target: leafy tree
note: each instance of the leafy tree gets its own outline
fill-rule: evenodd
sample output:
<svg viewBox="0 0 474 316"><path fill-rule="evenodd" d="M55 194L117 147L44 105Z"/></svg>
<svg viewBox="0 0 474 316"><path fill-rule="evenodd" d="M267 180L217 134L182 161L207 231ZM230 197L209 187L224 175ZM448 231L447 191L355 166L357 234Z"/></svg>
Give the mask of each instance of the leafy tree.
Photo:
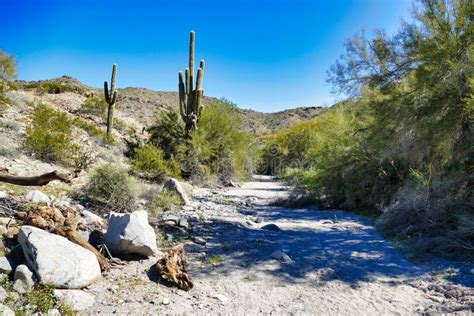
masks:
<svg viewBox="0 0 474 316"><path fill-rule="evenodd" d="M15 78L16 76L16 62L13 56L9 55L9 54L2 50L0 50L0 79L3 80L10 80Z"/></svg>

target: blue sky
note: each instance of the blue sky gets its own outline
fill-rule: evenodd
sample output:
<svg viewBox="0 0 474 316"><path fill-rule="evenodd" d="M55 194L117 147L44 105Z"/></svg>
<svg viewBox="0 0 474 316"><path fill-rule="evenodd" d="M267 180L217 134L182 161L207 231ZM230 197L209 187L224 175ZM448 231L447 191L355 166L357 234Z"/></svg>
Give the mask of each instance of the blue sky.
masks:
<svg viewBox="0 0 474 316"><path fill-rule="evenodd" d="M343 51L344 41L363 28L367 29L382 28L390 33L396 31L402 18L410 18L412 2L407 0L180 0L126 0L0 0L2 11L0 26L0 48L16 56L19 66L19 79L34 80L70 75L92 86L101 87L104 80L109 80L112 63L118 63L118 87L146 87L154 90L177 91L177 72L187 66L189 31L196 30L196 59L206 59L206 70L203 84L206 95L230 99L241 107L270 112L299 106L320 105L331 105L336 98L331 93L331 87L325 82L327 70Z"/></svg>

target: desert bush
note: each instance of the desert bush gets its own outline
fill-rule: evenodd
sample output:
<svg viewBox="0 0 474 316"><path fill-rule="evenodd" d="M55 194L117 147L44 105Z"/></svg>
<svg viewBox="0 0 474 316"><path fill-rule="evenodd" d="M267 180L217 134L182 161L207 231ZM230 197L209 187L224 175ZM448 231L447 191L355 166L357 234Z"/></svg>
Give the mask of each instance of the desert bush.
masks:
<svg viewBox="0 0 474 316"><path fill-rule="evenodd" d="M148 206L149 210L152 215L157 216L163 212L173 210L178 206L183 205L182 201L178 194L172 191L168 190L163 190L158 193L154 194Z"/></svg>
<svg viewBox="0 0 474 316"><path fill-rule="evenodd" d="M245 179L252 173L257 161L257 147L252 136L240 130L240 118L238 112L230 105L219 101L210 104L204 108L199 124L198 130L194 132L190 141L193 154L197 158L201 165L205 166L212 174L216 174L222 182L226 182L235 179Z"/></svg>
<svg viewBox="0 0 474 316"><path fill-rule="evenodd" d="M472 253L473 247L472 207L474 203L472 194L474 139L472 128L474 109L474 65L472 57L472 43L468 39L473 37L472 18L472 1L423 1L415 14L414 23L405 23L398 34L390 37L383 32L375 32L372 40L362 33L348 41L346 54L339 59L329 73L329 80L338 91L352 97L351 101L333 107L320 117L310 122L298 124L268 137L263 158L275 158L285 162L276 171L301 185L326 206L366 211L379 216L378 226L387 236L403 239L429 238L431 249L447 255Z"/></svg>
<svg viewBox="0 0 474 316"><path fill-rule="evenodd" d="M224 183L234 179L246 179L254 170L258 159L256 143L253 136L241 131L239 114L233 106L221 101L217 101L207 105L204 109L198 125L198 130L192 133L191 138L186 136L184 127L178 113L173 111L167 112L159 118L156 124L149 129L151 135L150 142L162 151L165 159L178 161L183 174L190 177L193 182L203 184L207 182L213 182L216 178Z"/></svg>
<svg viewBox="0 0 474 316"><path fill-rule="evenodd" d="M88 198L115 211L121 211L129 209L133 205L138 193L138 188L136 182L130 177L125 169L118 167L111 164L107 164L94 169L91 175L88 183L85 189L85 193Z"/></svg>
<svg viewBox="0 0 474 316"><path fill-rule="evenodd" d="M65 113L56 110L44 104L41 104L35 107L31 124L27 127L26 132L25 145L27 149L31 150L36 157L46 161L59 162L63 162L67 160L70 149L72 145L72 123Z"/></svg>
<svg viewBox="0 0 474 316"><path fill-rule="evenodd" d="M186 140L184 126L181 119L176 111L168 111L159 117L156 123L148 130L150 134L150 142L158 148L163 151L165 159L178 156L182 150L182 147L186 144Z"/></svg>
<svg viewBox="0 0 474 316"><path fill-rule="evenodd" d="M89 122L86 120L79 117L75 117L72 121L73 125L84 130L85 131L91 136L97 136L111 144L114 144L116 140L115 139L112 135L107 135L106 131L97 126L97 124Z"/></svg>
<svg viewBox="0 0 474 316"><path fill-rule="evenodd" d="M16 63L15 58L11 55L2 50L0 50L0 80L7 81L12 79L15 78L16 74Z"/></svg>
<svg viewBox="0 0 474 316"><path fill-rule="evenodd" d="M94 96L90 96L85 100L81 106L81 112L97 116L102 118L105 119L107 114L106 113L108 106L108 105L104 99Z"/></svg>
<svg viewBox="0 0 474 316"><path fill-rule="evenodd" d="M167 160L164 159L163 151L157 148L153 144L148 144L143 147L134 149L134 155L131 161L132 166L135 171L142 172L146 174L151 177L163 177L166 175L170 175L174 177L179 177L180 173L180 169L179 165L172 156Z"/></svg>

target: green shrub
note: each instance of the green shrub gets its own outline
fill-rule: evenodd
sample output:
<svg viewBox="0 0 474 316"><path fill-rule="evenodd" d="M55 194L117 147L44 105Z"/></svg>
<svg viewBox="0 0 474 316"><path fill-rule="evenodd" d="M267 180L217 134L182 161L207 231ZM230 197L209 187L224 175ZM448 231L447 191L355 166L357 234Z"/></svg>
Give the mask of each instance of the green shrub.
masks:
<svg viewBox="0 0 474 316"><path fill-rule="evenodd" d="M85 190L86 195L92 200L106 206L108 208L115 211L120 211L128 209L133 205L138 194L137 183L128 174L126 170L115 166L111 164L107 164L93 170Z"/></svg>
<svg viewBox="0 0 474 316"><path fill-rule="evenodd" d="M46 313L55 306L54 292L54 288L51 286L40 284L36 284L32 291L28 293L28 304L35 307L35 312L39 312Z"/></svg>
<svg viewBox="0 0 474 316"><path fill-rule="evenodd" d="M151 135L150 138L150 142L163 151L165 159L178 156L182 150L182 147L185 146L186 142L184 126L181 119L176 111L168 111L163 114L152 127L148 130Z"/></svg>
<svg viewBox="0 0 474 316"><path fill-rule="evenodd" d="M106 131L97 126L97 124L89 122L79 117L75 117L72 122L75 126L84 130L91 136L97 136L107 141L112 144L116 142L113 136L109 135L107 135Z"/></svg>
<svg viewBox="0 0 474 316"><path fill-rule="evenodd" d="M178 194L172 191L168 190L163 190L158 193L154 194L149 204L149 210L152 215L157 216L163 212L171 210L178 206L183 205L182 201Z"/></svg>
<svg viewBox="0 0 474 316"><path fill-rule="evenodd" d="M16 62L14 56L10 55L4 51L0 49L0 80L4 80L5 81L10 80L16 77Z"/></svg>
<svg viewBox="0 0 474 316"><path fill-rule="evenodd" d="M66 114L56 110L46 105L40 104L34 110L32 123L27 127L26 132L25 146L34 153L37 158L47 161L59 162L63 162L67 160L69 151L72 145L72 125L71 121Z"/></svg>
<svg viewBox="0 0 474 316"><path fill-rule="evenodd" d="M143 172L152 177L162 177L167 174L175 177L179 177L180 171L179 166L172 156L167 162L165 159L162 151L151 144L148 144L143 147L135 149L133 158L131 162L134 171Z"/></svg>
<svg viewBox="0 0 474 316"><path fill-rule="evenodd" d="M221 102L214 102L204 108L199 124L198 130L192 135L191 144L193 152L201 164L208 168L212 174L216 174L222 182L226 182L233 179L246 179L253 171L257 161L257 148L256 143L251 135L240 130L240 120L238 112L231 105Z"/></svg>
<svg viewBox="0 0 474 316"><path fill-rule="evenodd" d="M106 118L108 105L104 99L94 96L90 96L85 100L81 106L81 112L93 115L100 117L104 119Z"/></svg>

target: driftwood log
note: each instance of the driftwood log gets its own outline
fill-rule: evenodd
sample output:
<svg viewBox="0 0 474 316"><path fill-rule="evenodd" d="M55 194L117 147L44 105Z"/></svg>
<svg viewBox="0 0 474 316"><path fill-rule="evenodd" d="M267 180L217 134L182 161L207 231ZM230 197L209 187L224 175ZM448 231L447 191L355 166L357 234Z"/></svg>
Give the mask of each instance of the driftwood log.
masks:
<svg viewBox="0 0 474 316"><path fill-rule="evenodd" d="M187 291L193 288L194 284L192 278L188 275L187 266L187 261L182 247L178 245L178 247L166 249L163 257L158 260L156 265L159 276L164 280L171 283L175 284L179 288L183 290Z"/></svg>
<svg viewBox="0 0 474 316"><path fill-rule="evenodd" d="M109 266L107 259L95 248L81 237L77 229L82 227L80 220L80 216L72 209L60 209L52 207L42 206L36 206L27 211L22 211L17 213L17 222L8 228L6 235L7 237L12 238L17 235L22 225L27 225L34 226L39 228L66 238L72 242L94 253L98 261L102 271L108 270Z"/></svg>
<svg viewBox="0 0 474 316"><path fill-rule="evenodd" d="M66 183L70 183L71 181L70 177L66 174L56 171L52 171L54 172L46 173L41 175L28 177L12 175L4 172L0 172L0 182L4 182L17 185L24 186L43 186L54 180L58 180Z"/></svg>

